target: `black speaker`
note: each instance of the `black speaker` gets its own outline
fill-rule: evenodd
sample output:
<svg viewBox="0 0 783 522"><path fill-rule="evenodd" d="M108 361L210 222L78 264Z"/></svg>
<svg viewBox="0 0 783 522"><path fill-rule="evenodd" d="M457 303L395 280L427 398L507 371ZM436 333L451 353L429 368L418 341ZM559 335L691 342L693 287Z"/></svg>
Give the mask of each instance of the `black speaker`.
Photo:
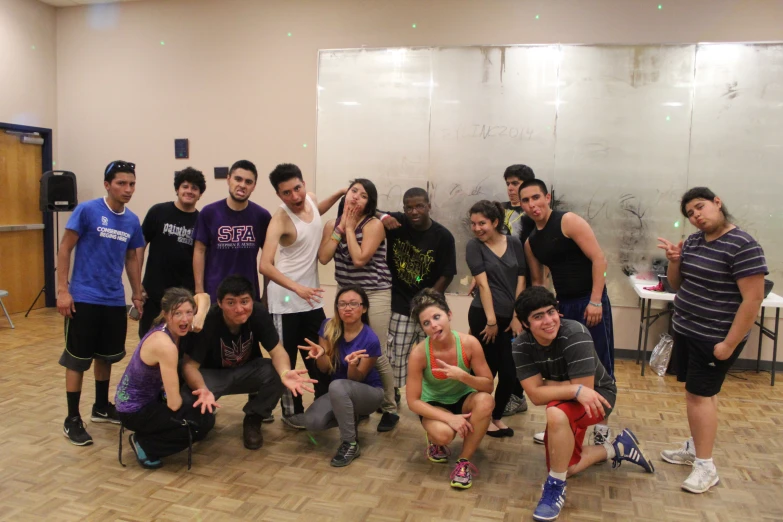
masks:
<svg viewBox="0 0 783 522"><path fill-rule="evenodd" d="M40 202L39 207L42 212L62 212L71 211L78 205L77 194L77 185L75 173L68 171L49 171L44 173L41 179L40 194Z"/></svg>

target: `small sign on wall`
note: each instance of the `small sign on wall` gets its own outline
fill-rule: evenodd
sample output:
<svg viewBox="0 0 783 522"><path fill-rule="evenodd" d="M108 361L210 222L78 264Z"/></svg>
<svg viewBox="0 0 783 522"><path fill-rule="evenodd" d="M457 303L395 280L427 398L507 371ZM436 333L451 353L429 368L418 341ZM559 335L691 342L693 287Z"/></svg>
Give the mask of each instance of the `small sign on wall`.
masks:
<svg viewBox="0 0 783 522"><path fill-rule="evenodd" d="M227 167L215 167L214 170L214 175L215 179L226 179L228 178L229 168Z"/></svg>
<svg viewBox="0 0 783 522"><path fill-rule="evenodd" d="M189 159L189 139L175 139L175 159Z"/></svg>

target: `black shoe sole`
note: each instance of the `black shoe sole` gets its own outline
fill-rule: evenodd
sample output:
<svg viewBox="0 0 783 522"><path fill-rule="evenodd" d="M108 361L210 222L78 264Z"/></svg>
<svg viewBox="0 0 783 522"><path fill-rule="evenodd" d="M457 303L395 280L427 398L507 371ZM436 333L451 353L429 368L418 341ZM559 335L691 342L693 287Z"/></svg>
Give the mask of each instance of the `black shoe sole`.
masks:
<svg viewBox="0 0 783 522"><path fill-rule="evenodd" d="M505 428L503 429L499 429L495 431L487 431L485 435L495 438L500 438L511 437L514 435L514 431L510 428Z"/></svg>
<svg viewBox="0 0 783 522"><path fill-rule="evenodd" d="M344 467L348 466L348 465L359 457L361 453L359 448L357 448L357 452L356 453L352 459L346 462L347 461L339 461L337 462L333 460L329 462L332 467Z"/></svg>

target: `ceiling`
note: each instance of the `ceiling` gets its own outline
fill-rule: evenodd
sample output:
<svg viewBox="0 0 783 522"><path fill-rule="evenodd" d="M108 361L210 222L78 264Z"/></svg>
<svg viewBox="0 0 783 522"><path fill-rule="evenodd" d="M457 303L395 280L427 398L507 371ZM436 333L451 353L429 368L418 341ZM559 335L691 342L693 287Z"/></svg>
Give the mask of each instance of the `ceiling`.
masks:
<svg viewBox="0 0 783 522"><path fill-rule="evenodd" d="M134 0L38 0L46 4L58 7L69 7L83 5L100 4L121 2L136 1Z"/></svg>

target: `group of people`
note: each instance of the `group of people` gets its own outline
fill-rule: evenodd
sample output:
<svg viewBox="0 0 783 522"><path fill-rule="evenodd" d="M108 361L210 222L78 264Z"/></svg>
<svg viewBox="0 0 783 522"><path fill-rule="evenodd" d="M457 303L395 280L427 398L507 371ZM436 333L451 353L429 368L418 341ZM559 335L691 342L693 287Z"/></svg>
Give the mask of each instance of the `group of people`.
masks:
<svg viewBox="0 0 783 522"><path fill-rule="evenodd" d="M392 431L398 422L402 387L410 410L419 416L427 437L426 457L434 463L448 463L452 441L459 436L464 441L450 478L452 488L470 488L477 470L471 460L483 437L513 437L502 417L527 410L527 401L546 406L546 430L533 438L545 446L548 474L534 520L555 520L564 506L567 477L601 461L632 462L653 473L635 435L626 428L613 438L606 422L616 402L612 316L605 284L607 261L589 224L575 213L552 210L547 186L525 165L512 165L504 172L508 202L478 201L468 212L472 234L464 255L473 278L467 333L456 332L444 293L456 273L456 249L453 234L432 219L428 192L414 187L403 195L403 212L381 212L374 183L359 178L320 201L308 191L299 167L279 164L268 177L282 203L273 215L249 199L259 180L255 165L244 159L233 164L228 177L229 196L197 211L196 204L206 189L204 174L190 167L174 174L175 201L152 206L142 223L126 206L135 191L135 164L121 161L110 162L104 173L106 196L79 205L68 221L58 257L58 310L66 319L66 346L59 362L65 367L68 413L62 433L75 445L93 444L79 412L83 373L95 362L95 396L90 421L117 423L130 430L129 443L141 467L158 468L166 456L189 448L211 431L220 396L247 394L242 441L249 450L263 446L262 423L275 421L272 412L280 400L284 425L316 432L338 426L341 442L330 464L344 467L360 456L357 423L377 410L382 414L377 431ZM693 466L682 488L700 494L719 482L711 457L717 426L717 395L730 364L739 356L763 296L764 255L757 241L731 223L722 201L707 188L695 188L682 197L682 212L699 231L678 244L659 239L669 261L668 278L678 291L674 316L680 380L685 381L691 438L678 449L661 453L664 461ZM122 273L124 268L132 289L131 317L139 319L140 342L116 388L115 405L108 400L111 365L124 357L127 322ZM326 317L317 265L334 261L337 288L331 319ZM338 217L323 224L321 216L339 201ZM583 446L588 426L594 426L593 445ZM315 401L305 410L301 395L313 392ZM306 369L295 369L299 353ZM67 278L74 249L72 280Z"/></svg>

